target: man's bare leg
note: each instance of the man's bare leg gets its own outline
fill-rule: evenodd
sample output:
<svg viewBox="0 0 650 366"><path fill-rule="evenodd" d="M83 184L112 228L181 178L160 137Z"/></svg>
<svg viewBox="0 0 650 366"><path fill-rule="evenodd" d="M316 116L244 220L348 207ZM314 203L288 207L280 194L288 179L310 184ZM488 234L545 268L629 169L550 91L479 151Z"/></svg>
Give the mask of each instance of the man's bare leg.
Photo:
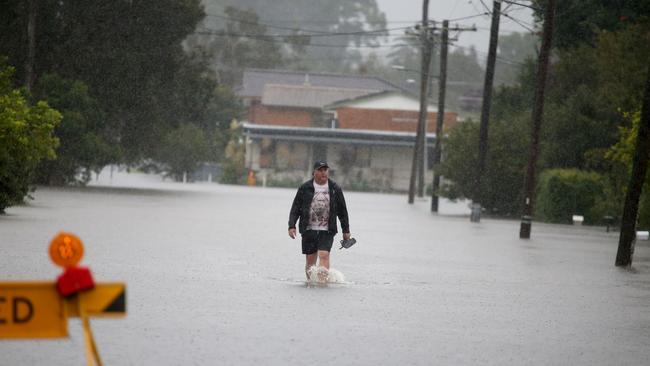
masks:
<svg viewBox="0 0 650 366"><path fill-rule="evenodd" d="M330 252L328 251L324 251L320 250L316 253L318 254L319 263L319 267L323 267L328 271L322 271L324 272L318 271L319 281L323 282L327 282L328 278L328 272L330 264L329 261Z"/></svg>
<svg viewBox="0 0 650 366"><path fill-rule="evenodd" d="M330 253L329 251L321 250L320 250L316 253L318 254L319 264L320 267L324 267L329 270L330 265L329 261Z"/></svg>
<svg viewBox="0 0 650 366"><path fill-rule="evenodd" d="M307 254L306 257L306 262L305 271L307 279L308 281L310 278L309 271L310 267L315 266L317 261L318 255L317 253L313 253L311 254Z"/></svg>

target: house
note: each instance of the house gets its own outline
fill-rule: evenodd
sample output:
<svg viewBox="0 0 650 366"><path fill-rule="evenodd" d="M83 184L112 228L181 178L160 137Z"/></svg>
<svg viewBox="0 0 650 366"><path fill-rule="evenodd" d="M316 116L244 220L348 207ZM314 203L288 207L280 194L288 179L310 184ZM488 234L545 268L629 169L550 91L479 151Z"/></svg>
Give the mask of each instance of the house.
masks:
<svg viewBox="0 0 650 366"><path fill-rule="evenodd" d="M420 104L419 99L415 96L404 92L392 91L383 91L346 99L343 99L323 107L326 112L331 114L337 122L339 128L350 129L415 132L419 116ZM437 116L437 108L429 105L427 116L427 132L435 133ZM443 121L443 129L452 128L457 122L457 114L453 112L447 112Z"/></svg>
<svg viewBox="0 0 650 366"><path fill-rule="evenodd" d="M462 110L470 112L477 112L481 111L483 98L483 90L471 90L466 92L458 98L459 102L459 106Z"/></svg>
<svg viewBox="0 0 650 366"><path fill-rule="evenodd" d="M380 78L368 76L364 76L271 70L252 69L244 71L242 85L236 90L236 94L241 98L248 110L248 122L264 124L306 126L322 124L322 107L335 101L385 90L401 90L400 88Z"/></svg>
<svg viewBox="0 0 650 366"><path fill-rule="evenodd" d="M294 185L310 176L313 162L322 159L331 163L332 176L345 186L358 189L375 189L387 191L402 191L408 188L415 133L419 114L419 102L418 98L379 78L359 76L302 73L299 79L294 72L286 72L254 70L244 74L244 82L239 93L248 106L248 120L243 123L246 140L246 167L257 174L258 180L272 184L283 184ZM435 135L436 107L430 105L428 109L427 152L431 156ZM456 113L445 113L444 128L451 128L457 121Z"/></svg>

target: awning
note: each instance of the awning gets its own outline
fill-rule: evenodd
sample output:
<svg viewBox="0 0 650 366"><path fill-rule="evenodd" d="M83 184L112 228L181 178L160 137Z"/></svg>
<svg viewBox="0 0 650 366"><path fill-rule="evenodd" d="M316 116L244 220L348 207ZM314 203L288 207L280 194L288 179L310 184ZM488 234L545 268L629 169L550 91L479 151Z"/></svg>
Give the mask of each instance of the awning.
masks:
<svg viewBox="0 0 650 366"><path fill-rule="evenodd" d="M255 124L244 122L243 124L244 134L249 138L255 140L265 138L269 138L274 140L347 144L360 144L380 146L413 146L415 141L416 134L411 132L361 130L305 127L295 127ZM427 144L435 143L436 133L427 133Z"/></svg>

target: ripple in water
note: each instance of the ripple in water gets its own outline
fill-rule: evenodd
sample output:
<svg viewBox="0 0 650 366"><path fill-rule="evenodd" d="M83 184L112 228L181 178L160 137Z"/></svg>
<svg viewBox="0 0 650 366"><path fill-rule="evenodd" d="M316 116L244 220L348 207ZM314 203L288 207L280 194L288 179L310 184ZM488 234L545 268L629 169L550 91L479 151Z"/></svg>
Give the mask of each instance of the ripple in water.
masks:
<svg viewBox="0 0 650 366"><path fill-rule="evenodd" d="M308 271L309 275L309 283L314 284L346 284L345 278L344 274L337 270L333 268L327 269L324 267L311 266Z"/></svg>

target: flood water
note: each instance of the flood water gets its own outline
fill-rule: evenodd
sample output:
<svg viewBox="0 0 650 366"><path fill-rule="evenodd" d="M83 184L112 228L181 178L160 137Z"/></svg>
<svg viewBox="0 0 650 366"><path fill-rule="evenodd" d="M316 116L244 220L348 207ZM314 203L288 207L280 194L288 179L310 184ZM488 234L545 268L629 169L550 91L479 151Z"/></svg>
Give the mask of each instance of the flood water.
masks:
<svg viewBox="0 0 650 366"><path fill-rule="evenodd" d="M91 325L105 365L613 365L650 365L650 241L638 241L632 269L614 267L618 236L603 229L533 223L532 240L518 240L519 222L483 218L479 224L469 222L467 204L443 202L440 215L430 215L426 199L408 206L406 196L346 192L352 235L359 241L350 249L339 250L340 233L335 239L330 264L345 280L322 286L307 285L299 241L287 237L288 210L296 190L163 182L158 177L120 173L111 179L105 174L88 188L39 188L27 205L7 209L7 215L0 216L0 280L55 280L61 270L50 262L47 252L49 241L60 230L75 232L84 242L86 254L81 264L90 267L97 282L126 282L128 315L122 319L92 319ZM79 319L69 320L69 339L0 341L0 365L85 365L84 342Z"/></svg>

